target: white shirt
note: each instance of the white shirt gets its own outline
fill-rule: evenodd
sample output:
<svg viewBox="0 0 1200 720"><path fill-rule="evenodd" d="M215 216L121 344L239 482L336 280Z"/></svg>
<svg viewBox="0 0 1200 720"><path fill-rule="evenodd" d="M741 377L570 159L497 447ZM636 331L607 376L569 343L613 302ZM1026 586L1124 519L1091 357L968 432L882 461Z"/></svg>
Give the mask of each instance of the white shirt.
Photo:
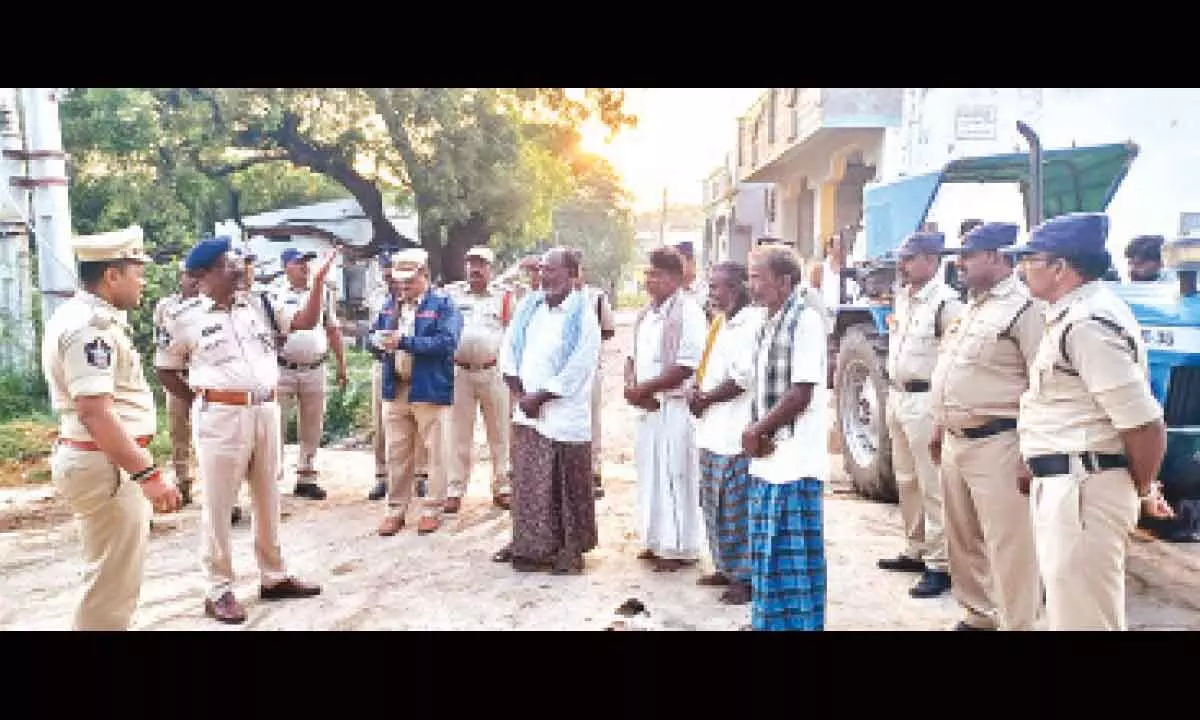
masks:
<svg viewBox="0 0 1200 720"><path fill-rule="evenodd" d="M765 307L745 306L733 317L727 319L716 336L700 388L703 392L710 392L728 380L732 380L744 391L732 400L711 405L696 422L696 443L699 448L721 455L736 455L742 452L741 433L750 423L755 378L754 345L756 334L765 318Z"/></svg>
<svg viewBox="0 0 1200 720"><path fill-rule="evenodd" d="M828 407L826 337L824 320L818 311L810 306L804 309L795 327L791 365L791 383L813 383L812 398L807 409L796 419L794 435L778 442L773 454L764 458L751 458L750 474L772 484L784 484L806 478L814 478L824 482L828 480L829 466L827 447L827 411ZM771 343L771 325L781 319L778 315L765 321L767 328L762 342L755 351L756 385L755 403L764 391L768 353ZM770 408L759 408L759 417L764 417Z"/></svg>
<svg viewBox="0 0 1200 720"><path fill-rule="evenodd" d="M532 419L525 415L518 403L513 403L513 422L533 429L544 437L561 442L589 442L592 438L592 389L600 351L600 330L596 315L585 307L582 313L583 327L574 352L560 371L556 371L556 361L563 345L567 300L554 308L543 302L534 313L525 332L526 339L520 367L516 367L512 332L506 333L501 350L500 369L504 376L518 376L526 393L546 391L560 396L541 405L540 417Z"/></svg>
<svg viewBox="0 0 1200 720"><path fill-rule="evenodd" d="M326 291L321 319L314 328L306 330L293 330L287 334L282 346L278 350L279 355L286 361L296 363L314 363L326 356L329 349L326 327L334 326L336 321L333 315L331 294ZM310 291L308 288L297 289L289 287L273 293L272 305L286 310L292 316L306 305Z"/></svg>
<svg viewBox="0 0 1200 720"><path fill-rule="evenodd" d="M641 383L660 376L664 371L661 354L665 317L672 303L682 302L682 322L680 343L675 361L675 365L694 369L698 367L703 353L707 334L707 322L704 312L698 304L684 293L678 292L656 308L652 308L644 315L635 338L636 348L635 366L636 382Z"/></svg>

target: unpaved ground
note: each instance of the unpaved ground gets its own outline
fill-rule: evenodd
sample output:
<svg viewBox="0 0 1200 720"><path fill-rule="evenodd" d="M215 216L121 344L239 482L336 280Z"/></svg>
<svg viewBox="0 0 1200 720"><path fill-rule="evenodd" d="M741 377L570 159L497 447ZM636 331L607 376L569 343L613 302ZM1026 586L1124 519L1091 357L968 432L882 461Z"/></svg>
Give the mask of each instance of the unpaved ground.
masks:
<svg viewBox="0 0 1200 720"><path fill-rule="evenodd" d="M588 556L584 575L565 577L519 573L490 561L491 554L506 543L511 527L506 513L492 507L488 496L486 451L480 432L473 482L462 512L431 536L419 537L410 529L388 539L373 533L383 507L365 500L373 475L373 460L368 450L322 450L318 462L330 499L317 503L284 496L283 551L295 574L323 583L325 591L319 598L278 603L259 602L250 525L235 527L236 590L251 617L243 627L225 627L203 617L198 559L198 509L156 519L136 628L169 630L310 629L600 630L611 624L615 608L630 596L640 599L651 611L650 627L672 630L734 630L748 621L748 609L727 607L716 601L717 592L694 585L702 569L656 575L633 557L639 549L634 532L633 418L620 399L620 354L630 338L629 317L625 314L617 338L606 344L604 425L606 497L598 501L601 545ZM959 617L952 599L915 600L906 595L914 577L877 571L873 562L899 549L900 524L897 507L860 500L836 477L826 498L826 529L829 570L828 629L931 630L949 628ZM0 629L60 629L69 626L80 570L74 526L46 485L17 491L0 489ZM1137 629L1200 629L1200 546L1138 541L1131 550L1129 593L1130 625ZM295 446L287 448L288 469L294 460Z"/></svg>

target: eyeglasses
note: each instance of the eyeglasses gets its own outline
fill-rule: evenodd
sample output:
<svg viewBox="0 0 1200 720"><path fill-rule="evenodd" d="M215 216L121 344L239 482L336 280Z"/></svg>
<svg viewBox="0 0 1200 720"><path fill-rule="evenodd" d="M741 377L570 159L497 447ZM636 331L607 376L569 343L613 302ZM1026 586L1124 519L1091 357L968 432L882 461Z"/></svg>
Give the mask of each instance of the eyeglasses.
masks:
<svg viewBox="0 0 1200 720"><path fill-rule="evenodd" d="M1027 255L1021 256L1018 260L1018 265L1023 269L1036 264L1046 266L1058 261L1060 259L1055 257L1046 255L1038 255Z"/></svg>

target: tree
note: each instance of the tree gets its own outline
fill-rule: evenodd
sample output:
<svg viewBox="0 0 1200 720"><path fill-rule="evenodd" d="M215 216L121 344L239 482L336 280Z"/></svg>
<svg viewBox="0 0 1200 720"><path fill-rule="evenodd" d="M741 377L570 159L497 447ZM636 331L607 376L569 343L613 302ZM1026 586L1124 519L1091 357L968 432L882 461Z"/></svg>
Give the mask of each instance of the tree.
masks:
<svg viewBox="0 0 1200 720"><path fill-rule="evenodd" d="M583 250L585 275L592 283L605 288L612 294L632 258L635 247L634 215L629 208L629 197L609 163L599 156L580 154L572 163L578 179L573 197L561 204L554 214L554 243Z"/></svg>

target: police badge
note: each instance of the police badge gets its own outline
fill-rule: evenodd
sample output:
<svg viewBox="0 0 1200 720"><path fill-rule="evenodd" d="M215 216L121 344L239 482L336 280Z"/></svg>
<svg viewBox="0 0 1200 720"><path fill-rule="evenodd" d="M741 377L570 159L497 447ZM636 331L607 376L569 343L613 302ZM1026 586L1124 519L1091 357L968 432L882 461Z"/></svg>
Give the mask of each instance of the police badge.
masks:
<svg viewBox="0 0 1200 720"><path fill-rule="evenodd" d="M96 337L90 342L84 345L85 356L88 364L100 370L106 370L111 366L112 352L111 348L101 337Z"/></svg>

